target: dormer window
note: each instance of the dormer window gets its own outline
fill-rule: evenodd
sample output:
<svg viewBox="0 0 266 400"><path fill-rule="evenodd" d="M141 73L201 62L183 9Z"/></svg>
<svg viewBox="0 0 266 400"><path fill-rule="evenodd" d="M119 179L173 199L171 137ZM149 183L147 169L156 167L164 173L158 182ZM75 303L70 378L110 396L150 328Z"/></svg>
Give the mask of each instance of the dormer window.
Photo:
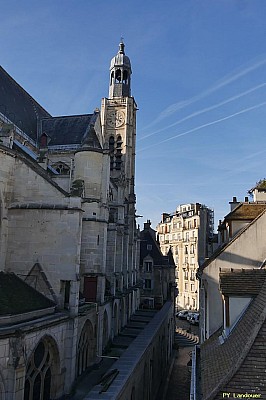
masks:
<svg viewBox="0 0 266 400"><path fill-rule="evenodd" d="M145 272L150 273L152 272L152 261L147 261L145 262L144 263L144 268Z"/></svg>
<svg viewBox="0 0 266 400"><path fill-rule="evenodd" d="M44 148L47 147L48 142L48 138L46 134L47 133L43 133L40 138L40 148Z"/></svg>
<svg viewBox="0 0 266 400"><path fill-rule="evenodd" d="M147 250L150 250L148 251L152 250L152 244L147 244Z"/></svg>

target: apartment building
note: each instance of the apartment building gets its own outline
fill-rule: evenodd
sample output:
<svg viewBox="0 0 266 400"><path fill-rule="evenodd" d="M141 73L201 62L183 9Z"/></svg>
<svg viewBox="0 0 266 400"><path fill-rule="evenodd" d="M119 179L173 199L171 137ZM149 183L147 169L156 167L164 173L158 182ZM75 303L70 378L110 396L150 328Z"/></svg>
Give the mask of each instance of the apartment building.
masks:
<svg viewBox="0 0 266 400"><path fill-rule="evenodd" d="M190 203L179 205L173 214L163 213L161 221L157 227L157 232L162 253L166 255L171 247L176 267L176 282L178 289L178 295L176 299L176 304L179 310L184 308L195 310L199 309L199 283L196 277L197 270L199 266L212 252L213 229L214 221L214 211L202 204L198 203Z"/></svg>

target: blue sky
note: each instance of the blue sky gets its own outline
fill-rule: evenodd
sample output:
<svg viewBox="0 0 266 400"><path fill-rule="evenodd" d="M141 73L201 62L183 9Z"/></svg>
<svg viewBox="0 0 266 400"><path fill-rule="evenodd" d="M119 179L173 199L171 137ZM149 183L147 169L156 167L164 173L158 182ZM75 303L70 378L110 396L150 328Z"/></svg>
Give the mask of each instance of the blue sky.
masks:
<svg viewBox="0 0 266 400"><path fill-rule="evenodd" d="M266 40L266 0L123 0L67 0L25 1L0 0L1 12L0 36L1 64L13 78L25 88L52 116L89 113L100 106L101 98L108 95L109 66L111 58L116 54L121 35L125 38L126 52L132 63L132 91L139 108L138 114L136 176L137 213L144 216L139 222L150 218L154 227L160 220L161 212L173 212L178 204L193 202L201 202L214 209L216 224L229 210L228 202L235 196L242 201L249 190L259 179L266 177Z"/></svg>

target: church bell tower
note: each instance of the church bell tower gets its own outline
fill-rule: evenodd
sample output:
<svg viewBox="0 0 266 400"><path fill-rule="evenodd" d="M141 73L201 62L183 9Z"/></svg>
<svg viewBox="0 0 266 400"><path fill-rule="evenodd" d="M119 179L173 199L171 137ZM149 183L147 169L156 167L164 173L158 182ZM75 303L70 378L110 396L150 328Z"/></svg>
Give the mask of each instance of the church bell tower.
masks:
<svg viewBox="0 0 266 400"><path fill-rule="evenodd" d="M128 187L134 182L135 168L135 155L136 133L136 114L137 106L134 99L131 95L131 77L132 71L129 57L125 55L125 46L122 40L121 40L117 54L112 58L110 66L109 97L102 100L101 114L101 118L103 130L103 134L106 146L109 150L110 158L110 175L115 181L122 179L127 182L128 198L133 189Z"/></svg>
<svg viewBox="0 0 266 400"><path fill-rule="evenodd" d="M109 93L109 97L102 100L101 113L101 123L105 148L109 155L110 165L109 198L108 206L109 210L109 217L107 241L108 250L106 268L108 278L114 291L120 291L124 288L132 287L136 282L138 260L137 256L138 252L138 244L136 238L135 205L136 201L134 184L135 172L136 123L136 116L137 106L134 99L131 95L131 77L132 71L129 57L125 55L125 46L122 40L121 40L117 54L112 58L110 66ZM114 267L112 260L116 260Z"/></svg>
<svg viewBox="0 0 266 400"><path fill-rule="evenodd" d="M120 97L130 97L131 93L130 89L131 73L132 73L130 59L125 54L124 48L126 48L122 40L119 45L119 50L116 56L111 60L110 71L110 79L109 98Z"/></svg>

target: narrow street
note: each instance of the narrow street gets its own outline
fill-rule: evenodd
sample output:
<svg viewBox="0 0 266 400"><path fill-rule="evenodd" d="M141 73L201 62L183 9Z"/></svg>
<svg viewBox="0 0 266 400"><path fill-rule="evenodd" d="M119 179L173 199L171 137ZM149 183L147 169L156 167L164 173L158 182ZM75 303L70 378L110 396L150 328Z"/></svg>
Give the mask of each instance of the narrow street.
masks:
<svg viewBox="0 0 266 400"><path fill-rule="evenodd" d="M176 340L179 345L179 349L176 353L175 359L173 363L173 367L169 378L167 386L164 393L163 400L189 400L190 392L190 370L187 365L190 360L190 356L194 346L197 342L196 338L195 338L198 334L198 326L192 326L185 320L181 320L177 319L176 322ZM191 330L191 334L186 332Z"/></svg>

